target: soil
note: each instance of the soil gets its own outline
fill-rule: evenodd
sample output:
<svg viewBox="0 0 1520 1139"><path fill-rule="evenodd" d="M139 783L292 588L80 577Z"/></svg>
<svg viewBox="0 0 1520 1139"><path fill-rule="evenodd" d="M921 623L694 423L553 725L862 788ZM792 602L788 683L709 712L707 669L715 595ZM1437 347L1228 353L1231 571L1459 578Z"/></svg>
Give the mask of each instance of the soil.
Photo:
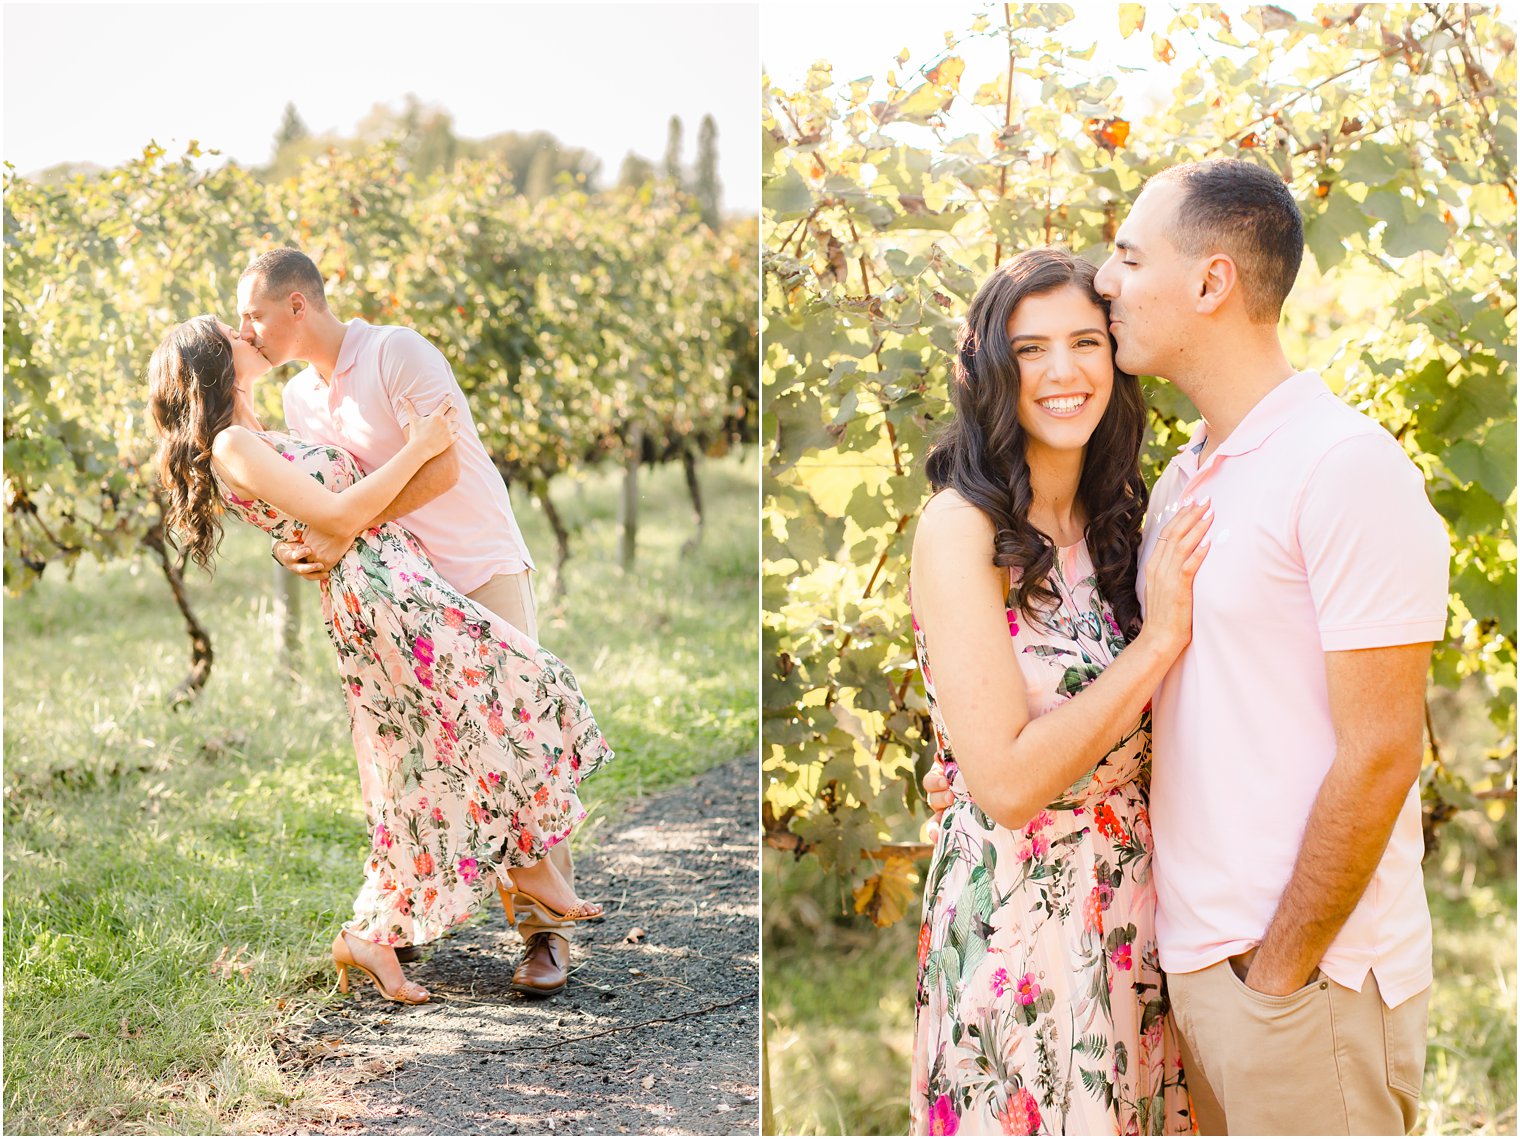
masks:
<svg viewBox="0 0 1520 1139"><path fill-rule="evenodd" d="M363 980L350 998L312 1023L285 1031L276 1048L307 1094L292 1106L303 1114L280 1124L279 1133L460 1134L759 1134L757 779L753 755L715 767L684 786L634 802L575 856L578 891L608 907L605 921L578 925L572 938L572 973L566 990L547 999L524 997L508 988L523 945L498 906L489 918L446 939L407 971L433 993L425 1006L392 1005Z"/></svg>

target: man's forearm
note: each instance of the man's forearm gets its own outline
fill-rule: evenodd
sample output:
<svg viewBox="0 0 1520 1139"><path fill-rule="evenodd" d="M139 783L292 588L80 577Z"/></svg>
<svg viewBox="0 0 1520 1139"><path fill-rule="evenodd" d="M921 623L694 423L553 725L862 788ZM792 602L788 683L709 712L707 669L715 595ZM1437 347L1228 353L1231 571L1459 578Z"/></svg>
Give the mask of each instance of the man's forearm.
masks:
<svg viewBox="0 0 1520 1139"><path fill-rule="evenodd" d="M403 489L381 513L367 523L363 529L369 529L410 513L439 497L457 483L460 471L457 447L451 447L434 457L421 467Z"/></svg>
<svg viewBox="0 0 1520 1139"><path fill-rule="evenodd" d="M1360 901L1381 860L1411 784L1406 758L1378 756L1355 762L1338 757L1315 799L1292 875L1250 968L1247 983L1262 992L1285 995L1304 985Z"/></svg>

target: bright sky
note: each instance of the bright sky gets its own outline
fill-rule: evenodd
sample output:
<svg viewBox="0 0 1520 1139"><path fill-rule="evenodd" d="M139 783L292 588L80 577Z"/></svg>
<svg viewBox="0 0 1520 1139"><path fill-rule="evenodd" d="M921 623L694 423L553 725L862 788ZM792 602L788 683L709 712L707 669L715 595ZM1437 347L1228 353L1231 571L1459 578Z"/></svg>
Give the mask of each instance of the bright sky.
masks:
<svg viewBox="0 0 1520 1139"><path fill-rule="evenodd" d="M350 134L377 102L399 109L407 92L451 112L457 134L474 139L505 130L545 130L602 158L602 183L612 183L629 149L660 162L671 114L681 115L685 129L685 162L693 162L700 118L710 112L717 121L723 204L730 211L757 211L759 86L756 6L746 3L602 4L4 4L4 132L0 156L24 173L65 161L121 162L154 139L173 153L193 138L248 165L267 162L286 102L293 102L311 131Z"/></svg>

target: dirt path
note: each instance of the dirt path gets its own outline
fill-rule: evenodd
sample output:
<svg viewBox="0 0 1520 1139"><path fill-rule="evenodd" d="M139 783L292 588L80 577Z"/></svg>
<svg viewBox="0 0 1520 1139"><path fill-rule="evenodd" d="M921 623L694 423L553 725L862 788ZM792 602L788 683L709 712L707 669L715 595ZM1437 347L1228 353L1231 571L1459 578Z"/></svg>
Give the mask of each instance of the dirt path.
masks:
<svg viewBox="0 0 1520 1139"><path fill-rule="evenodd" d="M316 1109L286 1123L281 1132L416 1134L546 1133L751 1134L758 1133L758 924L755 761L751 755L711 769L690 784L637 802L576 858L577 883L584 895L608 905L608 919L579 927L573 940L572 975L566 991L545 1001L526 998L507 988L522 946L498 907L489 919L447 940L408 972L430 988L434 999L422 1007L391 1005L363 983L356 998L279 1043L286 1064L301 1066Z"/></svg>

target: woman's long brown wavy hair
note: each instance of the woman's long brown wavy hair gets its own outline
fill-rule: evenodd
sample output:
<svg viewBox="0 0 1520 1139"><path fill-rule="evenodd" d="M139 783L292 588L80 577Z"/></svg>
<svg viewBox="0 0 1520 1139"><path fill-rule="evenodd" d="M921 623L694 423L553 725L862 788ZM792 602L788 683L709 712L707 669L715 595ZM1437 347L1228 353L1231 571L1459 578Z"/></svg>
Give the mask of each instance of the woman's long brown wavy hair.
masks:
<svg viewBox="0 0 1520 1139"><path fill-rule="evenodd" d="M1028 520L1033 497L1026 455L1027 436L1018 418L1021 374L1007 331L1011 316L1023 299L1071 287L1079 289L1107 314L1109 305L1094 291L1095 266L1065 250L1047 246L1025 251L997 269L975 295L960 333L950 392L955 415L934 443L926 459L926 473L935 492L950 487L990 517L995 525L994 565L1020 570L1012 595L1018 610L1037 620L1049 615L1060 601L1048 582L1057 547ZM1088 518L1085 536L1100 588L1125 636L1134 637L1141 620L1135 585L1139 541L1148 495L1138 467L1146 413L1138 380L1115 367L1112 399L1086 447L1077 493Z"/></svg>
<svg viewBox="0 0 1520 1139"><path fill-rule="evenodd" d="M234 410L235 371L231 345L212 316L198 316L178 325L165 336L151 357L148 370L150 408L161 442L155 459L167 497L165 527L178 536L182 547L197 564L208 571L222 536L222 501L211 471L212 440L232 422Z"/></svg>

